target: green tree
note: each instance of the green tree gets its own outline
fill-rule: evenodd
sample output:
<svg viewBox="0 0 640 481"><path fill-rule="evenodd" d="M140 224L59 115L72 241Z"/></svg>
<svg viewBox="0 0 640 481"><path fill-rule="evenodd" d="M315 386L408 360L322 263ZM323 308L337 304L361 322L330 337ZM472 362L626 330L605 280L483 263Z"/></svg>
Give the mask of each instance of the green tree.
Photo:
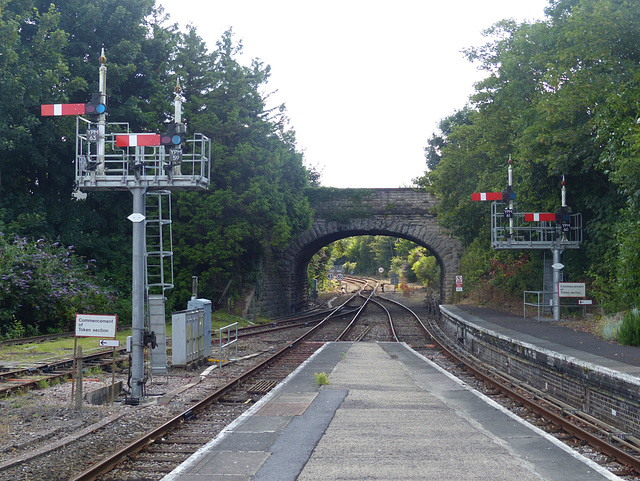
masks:
<svg viewBox="0 0 640 481"><path fill-rule="evenodd" d="M511 21L501 21L486 32L492 40L483 46L470 48L466 54L487 72L487 78L478 84L465 117L468 122L460 122L459 115L449 117L442 127L441 135L433 136L426 151L428 165L434 169L427 173L421 183L442 199L438 217L468 246L478 238L489 238L487 206L474 206L469 200L469 193L505 188L506 183L506 157L511 154L514 160L514 177L519 210L553 211L559 206L559 185L563 175L567 180L569 205L583 214L585 225L583 250L567 254L572 278L591 276L603 285L610 284L614 275L630 276L629 269L611 268L623 262L615 236L632 239L634 235L619 213L623 207L634 211L640 133L634 124L640 106L637 99L640 57L640 14L634 2L619 0L550 1L546 21L518 24ZM521 262L515 256L510 262Z"/></svg>
<svg viewBox="0 0 640 481"><path fill-rule="evenodd" d="M213 177L210 191L176 195L174 212L175 216L176 260L182 268L176 282L176 296L184 299L188 293L192 274L200 277L203 294L211 296L223 289L228 281L234 279L236 293L241 283L259 285L260 266L268 250L284 248L293 236L310 226L311 213L304 191L308 184L307 174L302 162L302 155L296 151L294 133L287 129L283 106L275 113L267 110L262 92L268 83L270 68L253 59L250 66L241 65L237 60L242 48L240 43L234 43L231 31L226 32L217 44L217 48L211 55L195 32L191 29L182 39L181 53L178 57L187 107L186 115L191 124L213 140Z"/></svg>

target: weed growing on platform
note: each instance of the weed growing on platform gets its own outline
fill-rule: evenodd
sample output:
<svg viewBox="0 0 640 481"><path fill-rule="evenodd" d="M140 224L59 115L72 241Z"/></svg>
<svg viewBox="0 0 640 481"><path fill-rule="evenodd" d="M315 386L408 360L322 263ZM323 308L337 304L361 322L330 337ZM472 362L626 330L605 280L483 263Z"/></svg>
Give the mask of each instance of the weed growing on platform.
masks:
<svg viewBox="0 0 640 481"><path fill-rule="evenodd" d="M619 330L619 341L621 344L628 345L640 346L640 311L638 308L634 308L626 313L623 317Z"/></svg>
<svg viewBox="0 0 640 481"><path fill-rule="evenodd" d="M618 341L620 328L622 321L622 319L618 317L611 317L607 316L603 317L597 321L596 334L603 339L609 341Z"/></svg>
<svg viewBox="0 0 640 481"><path fill-rule="evenodd" d="M315 378L317 386L325 385L329 385L330 383L328 377L328 375L324 372L320 372L322 373L314 373Z"/></svg>

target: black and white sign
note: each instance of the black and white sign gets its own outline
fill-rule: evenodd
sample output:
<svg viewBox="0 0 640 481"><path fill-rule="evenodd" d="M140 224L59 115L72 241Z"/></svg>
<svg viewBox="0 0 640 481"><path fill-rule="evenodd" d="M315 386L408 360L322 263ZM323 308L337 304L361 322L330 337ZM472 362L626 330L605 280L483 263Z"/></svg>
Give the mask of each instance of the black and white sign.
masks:
<svg viewBox="0 0 640 481"><path fill-rule="evenodd" d="M119 347L121 341L117 340L111 340L101 339L99 342L99 346L102 347Z"/></svg>
<svg viewBox="0 0 640 481"><path fill-rule="evenodd" d="M172 149L169 151L170 155L170 162L175 165L179 164L182 162L183 158L183 153L182 149Z"/></svg>
<svg viewBox="0 0 640 481"><path fill-rule="evenodd" d="M98 136L99 134L97 129L88 129L86 132L88 142L97 142L98 140Z"/></svg>

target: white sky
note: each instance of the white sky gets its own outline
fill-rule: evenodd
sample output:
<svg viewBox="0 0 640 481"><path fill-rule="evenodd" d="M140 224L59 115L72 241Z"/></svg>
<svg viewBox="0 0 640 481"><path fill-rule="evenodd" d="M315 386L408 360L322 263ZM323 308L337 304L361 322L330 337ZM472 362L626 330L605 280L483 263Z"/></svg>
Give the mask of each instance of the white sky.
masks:
<svg viewBox="0 0 640 481"><path fill-rule="evenodd" d="M480 33L501 19L513 18L518 21L543 19L548 0L349 0L313 2L301 0L157 0L180 25L194 24L211 51L224 31L232 26L236 41L242 41L244 54L240 61L248 66L251 58L259 58L272 68L269 89L278 91L273 97L273 104L285 103L292 128L296 131L298 148L305 153L305 163L322 171L322 185L337 187L407 187L426 170L423 150L440 120L462 108L483 74L461 54L461 49L482 45L487 41Z"/></svg>

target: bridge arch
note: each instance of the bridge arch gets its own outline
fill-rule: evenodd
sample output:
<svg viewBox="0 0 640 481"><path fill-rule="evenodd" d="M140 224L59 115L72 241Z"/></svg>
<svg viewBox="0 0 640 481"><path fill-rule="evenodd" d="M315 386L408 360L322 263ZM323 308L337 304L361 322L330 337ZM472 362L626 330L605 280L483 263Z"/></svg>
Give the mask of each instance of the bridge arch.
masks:
<svg viewBox="0 0 640 481"><path fill-rule="evenodd" d="M459 270L460 243L438 225L434 209L438 201L427 193L418 190L401 189L322 189L309 197L316 214L312 226L291 243L282 254L279 264L282 285L291 313L305 308L309 300L306 273L308 263L317 251L334 241L348 237L364 235L379 235L404 238L426 248L437 260L441 273L441 301L451 303L455 287L455 277Z"/></svg>

